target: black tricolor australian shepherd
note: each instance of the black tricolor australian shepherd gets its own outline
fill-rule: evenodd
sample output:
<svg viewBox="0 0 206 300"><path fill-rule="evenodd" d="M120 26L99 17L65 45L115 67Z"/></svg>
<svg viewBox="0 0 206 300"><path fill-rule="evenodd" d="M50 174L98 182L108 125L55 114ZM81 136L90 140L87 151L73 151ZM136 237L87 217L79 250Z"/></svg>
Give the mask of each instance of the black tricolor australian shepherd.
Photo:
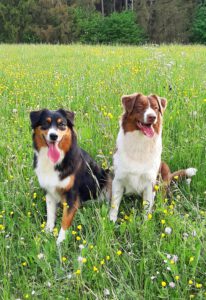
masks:
<svg viewBox="0 0 206 300"><path fill-rule="evenodd" d="M97 198L101 192L105 192L105 197L109 198L111 191L111 178L108 170L105 170L98 166L96 162L91 158L87 152L78 147L76 134L73 129L74 123L74 113L61 109L54 111L43 109L44 110L30 112L30 116L33 133L34 159L34 168L41 186L46 192L47 218L47 222L46 229L51 233L55 225L57 204L61 202L63 206L62 226L56 244L60 244L65 238L66 229L71 225L74 216L77 210L84 201Z"/></svg>

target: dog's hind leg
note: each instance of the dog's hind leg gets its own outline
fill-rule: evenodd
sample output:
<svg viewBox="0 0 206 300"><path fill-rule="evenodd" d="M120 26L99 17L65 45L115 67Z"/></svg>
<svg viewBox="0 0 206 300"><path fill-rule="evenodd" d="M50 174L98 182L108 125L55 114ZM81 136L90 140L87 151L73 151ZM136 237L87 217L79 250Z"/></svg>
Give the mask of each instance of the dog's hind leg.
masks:
<svg viewBox="0 0 206 300"><path fill-rule="evenodd" d="M123 194L124 189L121 183L118 179L114 178L112 185L112 193L111 206L109 214L109 217L111 221L116 222L119 209L119 207Z"/></svg>

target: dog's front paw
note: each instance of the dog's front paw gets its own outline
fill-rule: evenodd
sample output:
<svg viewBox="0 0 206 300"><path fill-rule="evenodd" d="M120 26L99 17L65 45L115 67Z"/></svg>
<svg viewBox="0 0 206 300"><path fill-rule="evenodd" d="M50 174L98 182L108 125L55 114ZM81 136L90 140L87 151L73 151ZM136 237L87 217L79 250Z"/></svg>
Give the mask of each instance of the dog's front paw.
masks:
<svg viewBox="0 0 206 300"><path fill-rule="evenodd" d="M52 233L54 228L54 223L51 223L47 222L45 229L46 232L48 233Z"/></svg>
<svg viewBox="0 0 206 300"><path fill-rule="evenodd" d="M65 230L61 228L61 230L60 230L56 243L58 247L65 239L66 237L66 231Z"/></svg>
<svg viewBox="0 0 206 300"><path fill-rule="evenodd" d="M197 171L197 169L195 168L189 168L187 169L186 170L186 176L190 178L191 177L195 176Z"/></svg>
<svg viewBox="0 0 206 300"><path fill-rule="evenodd" d="M117 219L117 212L113 210L110 210L109 217L110 221L113 221L115 223Z"/></svg>

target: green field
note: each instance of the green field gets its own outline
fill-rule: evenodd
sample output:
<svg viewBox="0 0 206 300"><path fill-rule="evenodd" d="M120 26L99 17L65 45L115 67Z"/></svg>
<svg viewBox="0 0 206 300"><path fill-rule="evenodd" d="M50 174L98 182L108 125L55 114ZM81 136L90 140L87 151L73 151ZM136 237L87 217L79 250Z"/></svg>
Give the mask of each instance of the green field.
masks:
<svg viewBox="0 0 206 300"><path fill-rule="evenodd" d="M1 247L0 270L0 299L6 300L21 299L50 299L54 300L99 299L134 300L145 299L206 299L206 203L206 118L206 47L196 46L129 47L73 46L16 46L0 45L0 127L1 131L0 148L1 171L0 176L0 243ZM108 219L108 207L106 203L90 202L79 210L66 240L58 251L56 244L56 237L61 221L61 207L58 212L58 221L53 235L44 233L45 219L45 198L32 168L33 156L29 112L42 108L57 109L61 107L75 111L79 145L85 149L104 167L112 167L112 155L118 130L118 121L122 111L120 99L123 94L128 94L133 92L154 93L169 99L164 118L163 143L163 158L170 166L172 170L188 167L196 167L198 172L189 186L184 182L173 185L173 197L168 200L157 194L155 209L150 220L144 221L138 197L122 201L118 223L114 225ZM172 228L172 233L168 235L164 233L166 227Z"/></svg>

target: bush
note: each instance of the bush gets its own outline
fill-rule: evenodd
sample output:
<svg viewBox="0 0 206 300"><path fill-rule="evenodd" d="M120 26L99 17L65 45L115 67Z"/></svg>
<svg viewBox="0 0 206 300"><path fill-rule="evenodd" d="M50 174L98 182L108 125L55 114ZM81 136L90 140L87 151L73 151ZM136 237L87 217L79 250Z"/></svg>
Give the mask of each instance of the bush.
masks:
<svg viewBox="0 0 206 300"><path fill-rule="evenodd" d="M91 13L82 11L79 8L76 12L76 20L77 28L79 28L79 40L84 43L90 43L117 44L141 44L145 42L146 38L143 31L140 27L135 21L135 14L130 11L119 13L114 13L109 16L103 18L100 13L93 12Z"/></svg>
<svg viewBox="0 0 206 300"><path fill-rule="evenodd" d="M203 4L197 9L193 24L192 31L192 41L196 43L199 43L206 44L206 3L204 4Z"/></svg>

